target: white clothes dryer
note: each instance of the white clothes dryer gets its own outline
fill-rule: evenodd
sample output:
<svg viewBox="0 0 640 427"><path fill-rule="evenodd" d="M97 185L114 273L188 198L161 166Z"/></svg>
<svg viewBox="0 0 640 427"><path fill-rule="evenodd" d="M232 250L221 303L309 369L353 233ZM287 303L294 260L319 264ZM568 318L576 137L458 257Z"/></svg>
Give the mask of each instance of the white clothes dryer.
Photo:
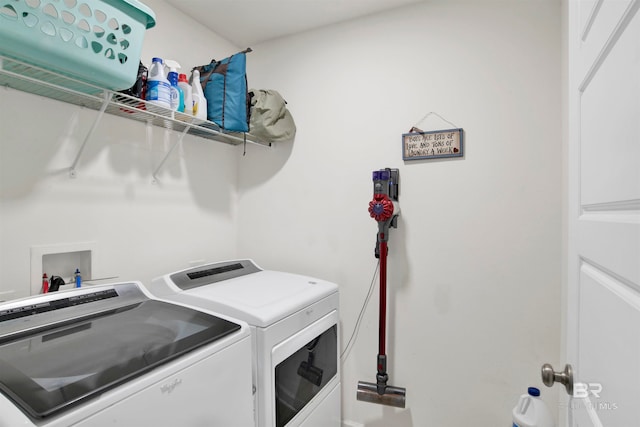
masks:
<svg viewBox="0 0 640 427"><path fill-rule="evenodd" d="M251 389L251 335L246 323L185 306L156 299L137 281L54 292L0 304L0 427L31 426L45 427L134 426L225 426L246 427L254 423Z"/></svg>
<svg viewBox="0 0 640 427"><path fill-rule="evenodd" d="M338 289L336 284L310 277L288 273L263 270L250 260L244 259L210 264L167 274L152 281L150 291L159 297L223 314L248 323L251 331L253 350L253 373L255 418L257 427L340 427L340 387Z"/></svg>

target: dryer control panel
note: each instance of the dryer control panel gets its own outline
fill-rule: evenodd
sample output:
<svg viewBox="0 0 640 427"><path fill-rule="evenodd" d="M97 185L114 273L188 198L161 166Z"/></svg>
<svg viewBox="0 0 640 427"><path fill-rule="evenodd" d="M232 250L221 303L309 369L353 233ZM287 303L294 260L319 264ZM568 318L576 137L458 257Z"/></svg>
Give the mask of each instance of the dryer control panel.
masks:
<svg viewBox="0 0 640 427"><path fill-rule="evenodd" d="M250 260L233 260L235 261L222 262L212 265L208 265L197 267L171 274L171 281L178 287L183 290L187 290L250 274L263 271Z"/></svg>

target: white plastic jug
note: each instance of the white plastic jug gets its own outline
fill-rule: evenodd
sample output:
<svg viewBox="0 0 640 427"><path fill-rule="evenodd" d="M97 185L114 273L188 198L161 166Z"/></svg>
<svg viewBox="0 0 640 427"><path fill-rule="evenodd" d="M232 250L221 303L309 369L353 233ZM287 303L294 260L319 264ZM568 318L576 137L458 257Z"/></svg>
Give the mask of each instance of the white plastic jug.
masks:
<svg viewBox="0 0 640 427"><path fill-rule="evenodd" d="M192 88L193 110L193 115L198 119L207 120L207 101L203 91L202 86L200 82L200 74L198 70L194 69L192 72Z"/></svg>
<svg viewBox="0 0 640 427"><path fill-rule="evenodd" d="M147 86L146 99L147 101L161 106L166 108L170 108L171 94L170 89L171 87L164 73L163 60L157 57L152 59L152 64L147 81Z"/></svg>
<svg viewBox="0 0 640 427"><path fill-rule="evenodd" d="M554 421L548 408L544 402L540 398L540 390L534 387L529 387L527 394L521 395L518 403L512 412L513 416L513 427L555 427Z"/></svg>

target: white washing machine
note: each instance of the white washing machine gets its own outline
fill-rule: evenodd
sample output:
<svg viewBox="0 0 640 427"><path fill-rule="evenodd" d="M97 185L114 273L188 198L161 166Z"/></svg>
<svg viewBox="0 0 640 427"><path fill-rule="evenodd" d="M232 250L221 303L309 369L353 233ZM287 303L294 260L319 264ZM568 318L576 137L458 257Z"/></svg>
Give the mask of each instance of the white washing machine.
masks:
<svg viewBox="0 0 640 427"><path fill-rule="evenodd" d="M289 273L262 270L250 260L235 260L206 265L169 274L152 280L150 291L160 297L173 301L210 310L248 323L251 331L253 350L253 378L256 427L340 427L340 388L338 290L337 285L323 280Z"/></svg>
<svg viewBox="0 0 640 427"><path fill-rule="evenodd" d="M137 282L132 282L55 292L0 304L0 427L35 426L45 427L94 426L229 426L246 427L253 424L251 336L247 323L181 305L157 300Z"/></svg>

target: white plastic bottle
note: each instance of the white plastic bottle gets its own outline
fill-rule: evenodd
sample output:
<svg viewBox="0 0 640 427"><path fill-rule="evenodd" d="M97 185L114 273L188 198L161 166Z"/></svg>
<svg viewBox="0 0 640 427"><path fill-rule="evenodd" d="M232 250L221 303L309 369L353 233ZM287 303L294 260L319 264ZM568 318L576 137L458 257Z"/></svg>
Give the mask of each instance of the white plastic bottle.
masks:
<svg viewBox="0 0 640 427"><path fill-rule="evenodd" d="M167 108L171 107L170 100L170 85L165 75L162 58L153 58L147 81L147 85L146 100L151 103Z"/></svg>
<svg viewBox="0 0 640 427"><path fill-rule="evenodd" d="M512 412L513 418L513 427L555 427L553 419L549 410L545 403L540 398L540 390L534 387L529 387L527 394L521 395L518 403Z"/></svg>
<svg viewBox="0 0 640 427"><path fill-rule="evenodd" d="M193 108L193 115L198 119L207 120L207 101L204 94L200 80L200 74L198 70L193 70L192 75L192 86Z"/></svg>
<svg viewBox="0 0 640 427"><path fill-rule="evenodd" d="M182 90L184 95L184 113L188 115L193 115L193 104L192 89L191 85L189 85L186 74L179 74L178 85Z"/></svg>

